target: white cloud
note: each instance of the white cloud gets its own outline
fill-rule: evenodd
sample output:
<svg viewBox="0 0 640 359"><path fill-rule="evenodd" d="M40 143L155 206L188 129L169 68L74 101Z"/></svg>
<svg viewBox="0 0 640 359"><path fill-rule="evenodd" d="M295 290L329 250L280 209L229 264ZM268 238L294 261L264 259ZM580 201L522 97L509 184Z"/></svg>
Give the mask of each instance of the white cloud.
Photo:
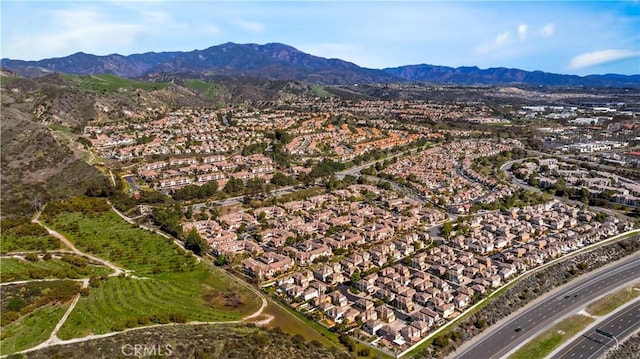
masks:
<svg viewBox="0 0 640 359"><path fill-rule="evenodd" d="M547 38L553 36L555 32L555 25L551 23L543 26L540 30L540 36Z"/></svg>
<svg viewBox="0 0 640 359"><path fill-rule="evenodd" d="M57 10L50 12L51 20L58 25L57 30L46 33L16 35L9 43L5 43L8 52L19 58L38 59L45 57L60 56L60 54L67 54L78 51L100 54L115 52L124 46L132 45L140 34L146 32L144 24L133 24L114 22L105 19L103 15L96 11L89 9L79 9L75 10Z"/></svg>
<svg viewBox="0 0 640 359"><path fill-rule="evenodd" d="M485 55L500 51L502 51L502 55L505 55L505 50L512 55L514 54L521 53L527 48L532 46L542 38L548 38L554 35L555 29L554 24L548 24L543 26L537 33L529 31L530 27L527 23L521 23L516 27L515 32L507 31L500 33L491 41L483 43L476 47L475 50L476 54Z"/></svg>
<svg viewBox="0 0 640 359"><path fill-rule="evenodd" d="M222 31L222 30L219 26L212 24L202 28L202 31L206 33L216 35L221 33Z"/></svg>
<svg viewBox="0 0 640 359"><path fill-rule="evenodd" d="M164 12L160 11L146 11L142 14L146 22L157 23L165 23L171 21L170 17Z"/></svg>
<svg viewBox="0 0 640 359"><path fill-rule="evenodd" d="M264 31L265 27L263 24L258 22L245 20L243 19L239 19L232 22L236 25L241 29L247 32L260 33Z"/></svg>
<svg viewBox="0 0 640 359"><path fill-rule="evenodd" d="M636 51L612 49L606 49L608 50L603 50L586 53L576 56L570 61L570 68L575 70L616 61L640 56L640 54Z"/></svg>
<svg viewBox="0 0 640 359"><path fill-rule="evenodd" d="M495 40L495 45L499 47L501 47L507 44L510 39L511 35L509 31L508 31L498 35Z"/></svg>
<svg viewBox="0 0 640 359"><path fill-rule="evenodd" d="M493 41L489 43L482 44L476 47L475 51L479 54L487 54L494 51L498 50L506 46L510 42L511 38L511 32L507 31L497 35Z"/></svg>
<svg viewBox="0 0 640 359"><path fill-rule="evenodd" d="M520 24L518 27L518 36L521 41L525 39L527 34L528 29L528 25L526 24Z"/></svg>

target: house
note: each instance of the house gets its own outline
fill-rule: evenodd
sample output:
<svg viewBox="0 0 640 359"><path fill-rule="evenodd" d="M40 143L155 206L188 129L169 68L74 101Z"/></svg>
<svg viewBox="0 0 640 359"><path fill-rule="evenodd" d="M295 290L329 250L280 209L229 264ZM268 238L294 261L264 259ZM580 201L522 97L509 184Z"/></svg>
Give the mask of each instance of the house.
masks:
<svg viewBox="0 0 640 359"><path fill-rule="evenodd" d="M374 295L374 297L378 299L382 299L384 301L390 302L394 300L396 296L393 292L387 289L379 289Z"/></svg>
<svg viewBox="0 0 640 359"><path fill-rule="evenodd" d="M375 308L376 312L377 312L380 319L381 320L387 323L390 323L396 320L395 312L390 308L387 307L383 305L380 306Z"/></svg>
<svg viewBox="0 0 640 359"><path fill-rule="evenodd" d="M402 327L400 331L400 333L405 340L405 341L410 342L415 342L419 341L422 335L421 330L411 325L407 325L403 327Z"/></svg>
<svg viewBox="0 0 640 359"><path fill-rule="evenodd" d="M391 342L393 342L400 345L404 344L404 339L400 333L389 325L384 325L378 332L378 334L385 339Z"/></svg>
<svg viewBox="0 0 640 359"><path fill-rule="evenodd" d="M398 296L394 301L395 306L399 309L406 312L412 312L415 308L415 306L413 302L410 298L403 296Z"/></svg>
<svg viewBox="0 0 640 359"><path fill-rule="evenodd" d="M427 322L418 320L419 321L413 321L410 325L416 328L420 331L420 336L424 336L428 333L430 326Z"/></svg>
<svg viewBox="0 0 640 359"><path fill-rule="evenodd" d="M376 335L380 329L384 327L385 325L382 321L378 320L370 319L365 322L362 328L366 333L372 335Z"/></svg>
<svg viewBox="0 0 640 359"><path fill-rule="evenodd" d="M331 293L330 292L329 297L331 298L331 302L335 305L338 306L343 306L347 305L348 301L347 297L338 291L335 291Z"/></svg>
<svg viewBox="0 0 640 359"><path fill-rule="evenodd" d="M259 259L248 258L242 261L242 265L247 273L257 278L261 279L266 277L269 278L274 276L291 268L294 264L292 259L287 256L281 255L274 252L266 252L263 256L258 258Z"/></svg>
<svg viewBox="0 0 640 359"><path fill-rule="evenodd" d="M361 280L355 283L355 288L359 290L368 294L372 294L376 291L376 287L371 283L370 282L363 279L361 279Z"/></svg>
<svg viewBox="0 0 640 359"><path fill-rule="evenodd" d="M323 265L315 270L313 272L314 277L319 280L325 282L329 281L327 280L330 275L334 273L333 268L327 265Z"/></svg>
<svg viewBox="0 0 640 359"><path fill-rule="evenodd" d="M315 280L315 279L310 282L309 286L314 288L317 289L319 294L323 294L327 292L328 286L324 283L318 280Z"/></svg>
<svg viewBox="0 0 640 359"><path fill-rule="evenodd" d="M378 319L378 315L376 311L374 310L367 310L359 313L357 319L363 322L365 322L369 320L376 320Z"/></svg>
<svg viewBox="0 0 640 359"><path fill-rule="evenodd" d="M425 306L429 304L432 297L430 294L423 292L418 292L414 297L415 303L416 303L420 305Z"/></svg>
<svg viewBox="0 0 640 359"><path fill-rule="evenodd" d="M469 303L470 302L470 298L468 295L461 293L454 298L454 303L457 308L462 308L466 307Z"/></svg>
<svg viewBox="0 0 640 359"><path fill-rule="evenodd" d="M435 306L434 308L437 313L441 314L444 319L449 318L454 312L455 308L453 304L446 303L444 304Z"/></svg>
<svg viewBox="0 0 640 359"><path fill-rule="evenodd" d="M353 308L349 308L344 314L344 322L348 324L357 322L356 321L356 320L360 313L359 311Z"/></svg>
<svg viewBox="0 0 640 359"><path fill-rule="evenodd" d="M442 318L441 317L438 313L428 308L423 308L417 313L415 313L413 317L418 320L426 322L429 326L436 324L440 322Z"/></svg>
<svg viewBox="0 0 640 359"><path fill-rule="evenodd" d="M317 289L315 288L309 288L305 289L302 295L304 301L306 301L315 298L319 296L319 293Z"/></svg>
<svg viewBox="0 0 640 359"><path fill-rule="evenodd" d="M361 309L365 311L371 310L374 308L374 304L372 301L362 298L360 299L358 299L354 304L354 306Z"/></svg>
<svg viewBox="0 0 640 359"><path fill-rule="evenodd" d="M327 283L332 284L340 284L346 282L349 278L345 277L341 271L337 271L329 275Z"/></svg>
<svg viewBox="0 0 640 359"><path fill-rule="evenodd" d="M493 275L489 278L491 286L495 288L495 287L499 287L502 283L501 277L498 275Z"/></svg>
<svg viewBox="0 0 640 359"><path fill-rule="evenodd" d="M326 315L333 321L338 323L343 321L344 317L344 315L349 308L348 306L332 306L326 313Z"/></svg>

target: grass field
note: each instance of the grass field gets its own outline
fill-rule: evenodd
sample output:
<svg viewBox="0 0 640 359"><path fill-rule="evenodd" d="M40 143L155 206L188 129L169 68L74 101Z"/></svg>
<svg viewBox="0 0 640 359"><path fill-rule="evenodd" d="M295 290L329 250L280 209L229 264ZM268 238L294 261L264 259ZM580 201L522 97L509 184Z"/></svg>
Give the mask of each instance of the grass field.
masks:
<svg viewBox="0 0 640 359"><path fill-rule="evenodd" d="M198 90L201 96L207 98L212 99L216 97L217 91L217 87L215 84L206 82L198 79L185 79L184 82L184 86L191 89Z"/></svg>
<svg viewBox="0 0 640 359"><path fill-rule="evenodd" d="M3 327L0 337L0 355L12 353L32 347L47 340L58 322L67 310L69 303L62 305L49 305L39 308L31 314Z"/></svg>
<svg viewBox="0 0 640 359"><path fill-rule="evenodd" d="M315 330L293 314L279 306L270 300L269 303L263 314L273 315L274 319L266 326L270 328L279 328L283 331L292 335L300 334L308 341L316 340L326 346L338 346L334 342L327 337L321 334L319 331ZM334 338L335 334L331 333Z"/></svg>
<svg viewBox="0 0 640 359"><path fill-rule="evenodd" d="M103 266L86 265L82 266L77 266L62 260L53 258L48 260L29 261L15 258L0 258L0 265L1 269L0 276L0 282L9 282L33 279L64 278L77 279L110 274L112 270Z"/></svg>
<svg viewBox="0 0 640 359"><path fill-rule="evenodd" d="M113 75L106 74L100 75L86 75L82 76L78 75L66 74L62 76L67 80L77 84L83 88L95 91L116 91L120 89L139 89L152 90L161 89L167 87L169 83L145 83L123 78Z"/></svg>
<svg viewBox="0 0 640 359"><path fill-rule="evenodd" d="M141 276L171 272L178 272L195 270L196 259L187 253L171 241L156 234L139 228L124 221L113 212L109 211L95 216L88 217L78 213L65 213L56 217L50 224L53 228L65 235L80 251L87 252L112 262L131 271L135 274Z"/></svg>
<svg viewBox="0 0 640 359"><path fill-rule="evenodd" d="M25 236L5 233L1 236L0 243L0 253L4 253L24 251L40 251L60 249L61 248L61 244L59 240L49 235L37 236Z"/></svg>
<svg viewBox="0 0 640 359"><path fill-rule="evenodd" d="M335 96L330 92L328 91L323 87L319 85L311 85L311 92L315 95L319 97L325 97L323 98Z"/></svg>
<svg viewBox="0 0 640 359"><path fill-rule="evenodd" d="M602 298L589 304L586 308L587 312L595 316L602 316L610 313L624 304L640 296L640 290L635 290L640 288L640 283L629 285L629 286L614 293L609 294Z"/></svg>
<svg viewBox="0 0 640 359"><path fill-rule="evenodd" d="M510 357L512 359L531 359L544 358L563 342L570 339L576 334L588 326L595 319L582 315L573 315L557 324L523 346Z"/></svg>
<svg viewBox="0 0 640 359"><path fill-rule="evenodd" d="M229 321L238 320L259 308L258 298L243 295L243 303L236 307L228 306L223 296L213 296L212 300L205 299L207 293L216 293L232 291L239 293L244 289L240 286L233 286L222 276L211 271L216 269L207 269L205 264L201 264L197 270L184 273L176 273L145 279L138 279L119 277L113 277L102 282L98 288L93 288L88 296L81 298L76 307L60 330L59 337L64 339L121 330L127 327L134 327L155 323L150 318L155 315L160 316L170 313L180 313L188 321Z"/></svg>
<svg viewBox="0 0 640 359"><path fill-rule="evenodd" d="M124 277L111 277L100 282L99 286L91 288L88 296L82 297L59 333L60 338L70 338L94 334L98 334L157 323L189 321L229 321L238 320L258 309L261 304L259 298L245 287L236 282L223 271L203 261L198 263L196 259L170 240L151 232L139 228L124 221L112 211L85 216L79 213L62 213L49 220L49 224L68 238L80 250L110 261L128 270L140 278ZM166 318L173 315L173 319Z"/></svg>

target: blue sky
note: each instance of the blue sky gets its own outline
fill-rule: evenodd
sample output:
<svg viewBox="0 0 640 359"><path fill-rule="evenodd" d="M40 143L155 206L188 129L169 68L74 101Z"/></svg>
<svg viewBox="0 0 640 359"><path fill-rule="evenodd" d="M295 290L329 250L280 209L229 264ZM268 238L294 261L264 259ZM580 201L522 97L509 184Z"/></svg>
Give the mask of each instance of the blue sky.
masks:
<svg viewBox="0 0 640 359"><path fill-rule="evenodd" d="M64 56L80 51L100 55L202 49L225 42L258 43L278 42L287 44L314 55L351 61L361 66L379 68L422 63L449 66L507 67L582 75L607 73L640 74L640 1L572 2L541 1L537 2L507 1L440 2L428 1L215 1L23 1L1 0L1 57L30 60Z"/></svg>

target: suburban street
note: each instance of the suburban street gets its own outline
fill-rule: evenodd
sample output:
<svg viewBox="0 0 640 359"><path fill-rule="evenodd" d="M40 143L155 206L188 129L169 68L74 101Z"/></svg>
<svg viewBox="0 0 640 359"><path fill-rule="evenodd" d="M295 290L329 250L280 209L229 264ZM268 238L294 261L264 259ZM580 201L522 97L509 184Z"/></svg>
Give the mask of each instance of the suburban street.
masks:
<svg viewBox="0 0 640 359"><path fill-rule="evenodd" d="M534 192L541 193L542 191L541 189L529 185L525 182L517 178L511 174L510 170L513 164L517 162L521 162L526 159L519 159L505 162L500 168L505 174L511 178L511 183L516 186L523 189ZM629 220L630 218L625 215L618 212L612 209L594 206L588 206L588 208L598 212L602 212L608 215L617 217ZM577 206L581 206L585 205L582 202L574 200L556 197L566 203Z"/></svg>
<svg viewBox="0 0 640 359"><path fill-rule="evenodd" d="M498 358L502 357L528 340L533 338L556 321L566 315L576 312L593 300L640 276L640 253L636 253L619 261L605 270L600 270L595 273L590 273L564 286L559 290L530 306L509 317L501 323L489 329L478 337L475 341L464 347L464 351L451 355L456 358Z"/></svg>
<svg viewBox="0 0 640 359"><path fill-rule="evenodd" d="M405 155L407 153L414 153L418 150L412 149L413 150L408 150L377 160L372 161L356 166L352 167L340 172L336 172L335 176L341 179L348 175L357 176L363 168L367 168L377 163L381 163L387 160L391 160L391 159Z"/></svg>
<svg viewBox="0 0 640 359"><path fill-rule="evenodd" d="M601 357L610 349L615 348L616 344L615 340L595 332L596 328L604 331L615 336L618 341L622 341L637 330L640 329L640 301L635 301L634 303L615 313L601 322L591 327L588 332L578 337L555 354L551 358L573 358L577 359L584 358L588 359Z"/></svg>

